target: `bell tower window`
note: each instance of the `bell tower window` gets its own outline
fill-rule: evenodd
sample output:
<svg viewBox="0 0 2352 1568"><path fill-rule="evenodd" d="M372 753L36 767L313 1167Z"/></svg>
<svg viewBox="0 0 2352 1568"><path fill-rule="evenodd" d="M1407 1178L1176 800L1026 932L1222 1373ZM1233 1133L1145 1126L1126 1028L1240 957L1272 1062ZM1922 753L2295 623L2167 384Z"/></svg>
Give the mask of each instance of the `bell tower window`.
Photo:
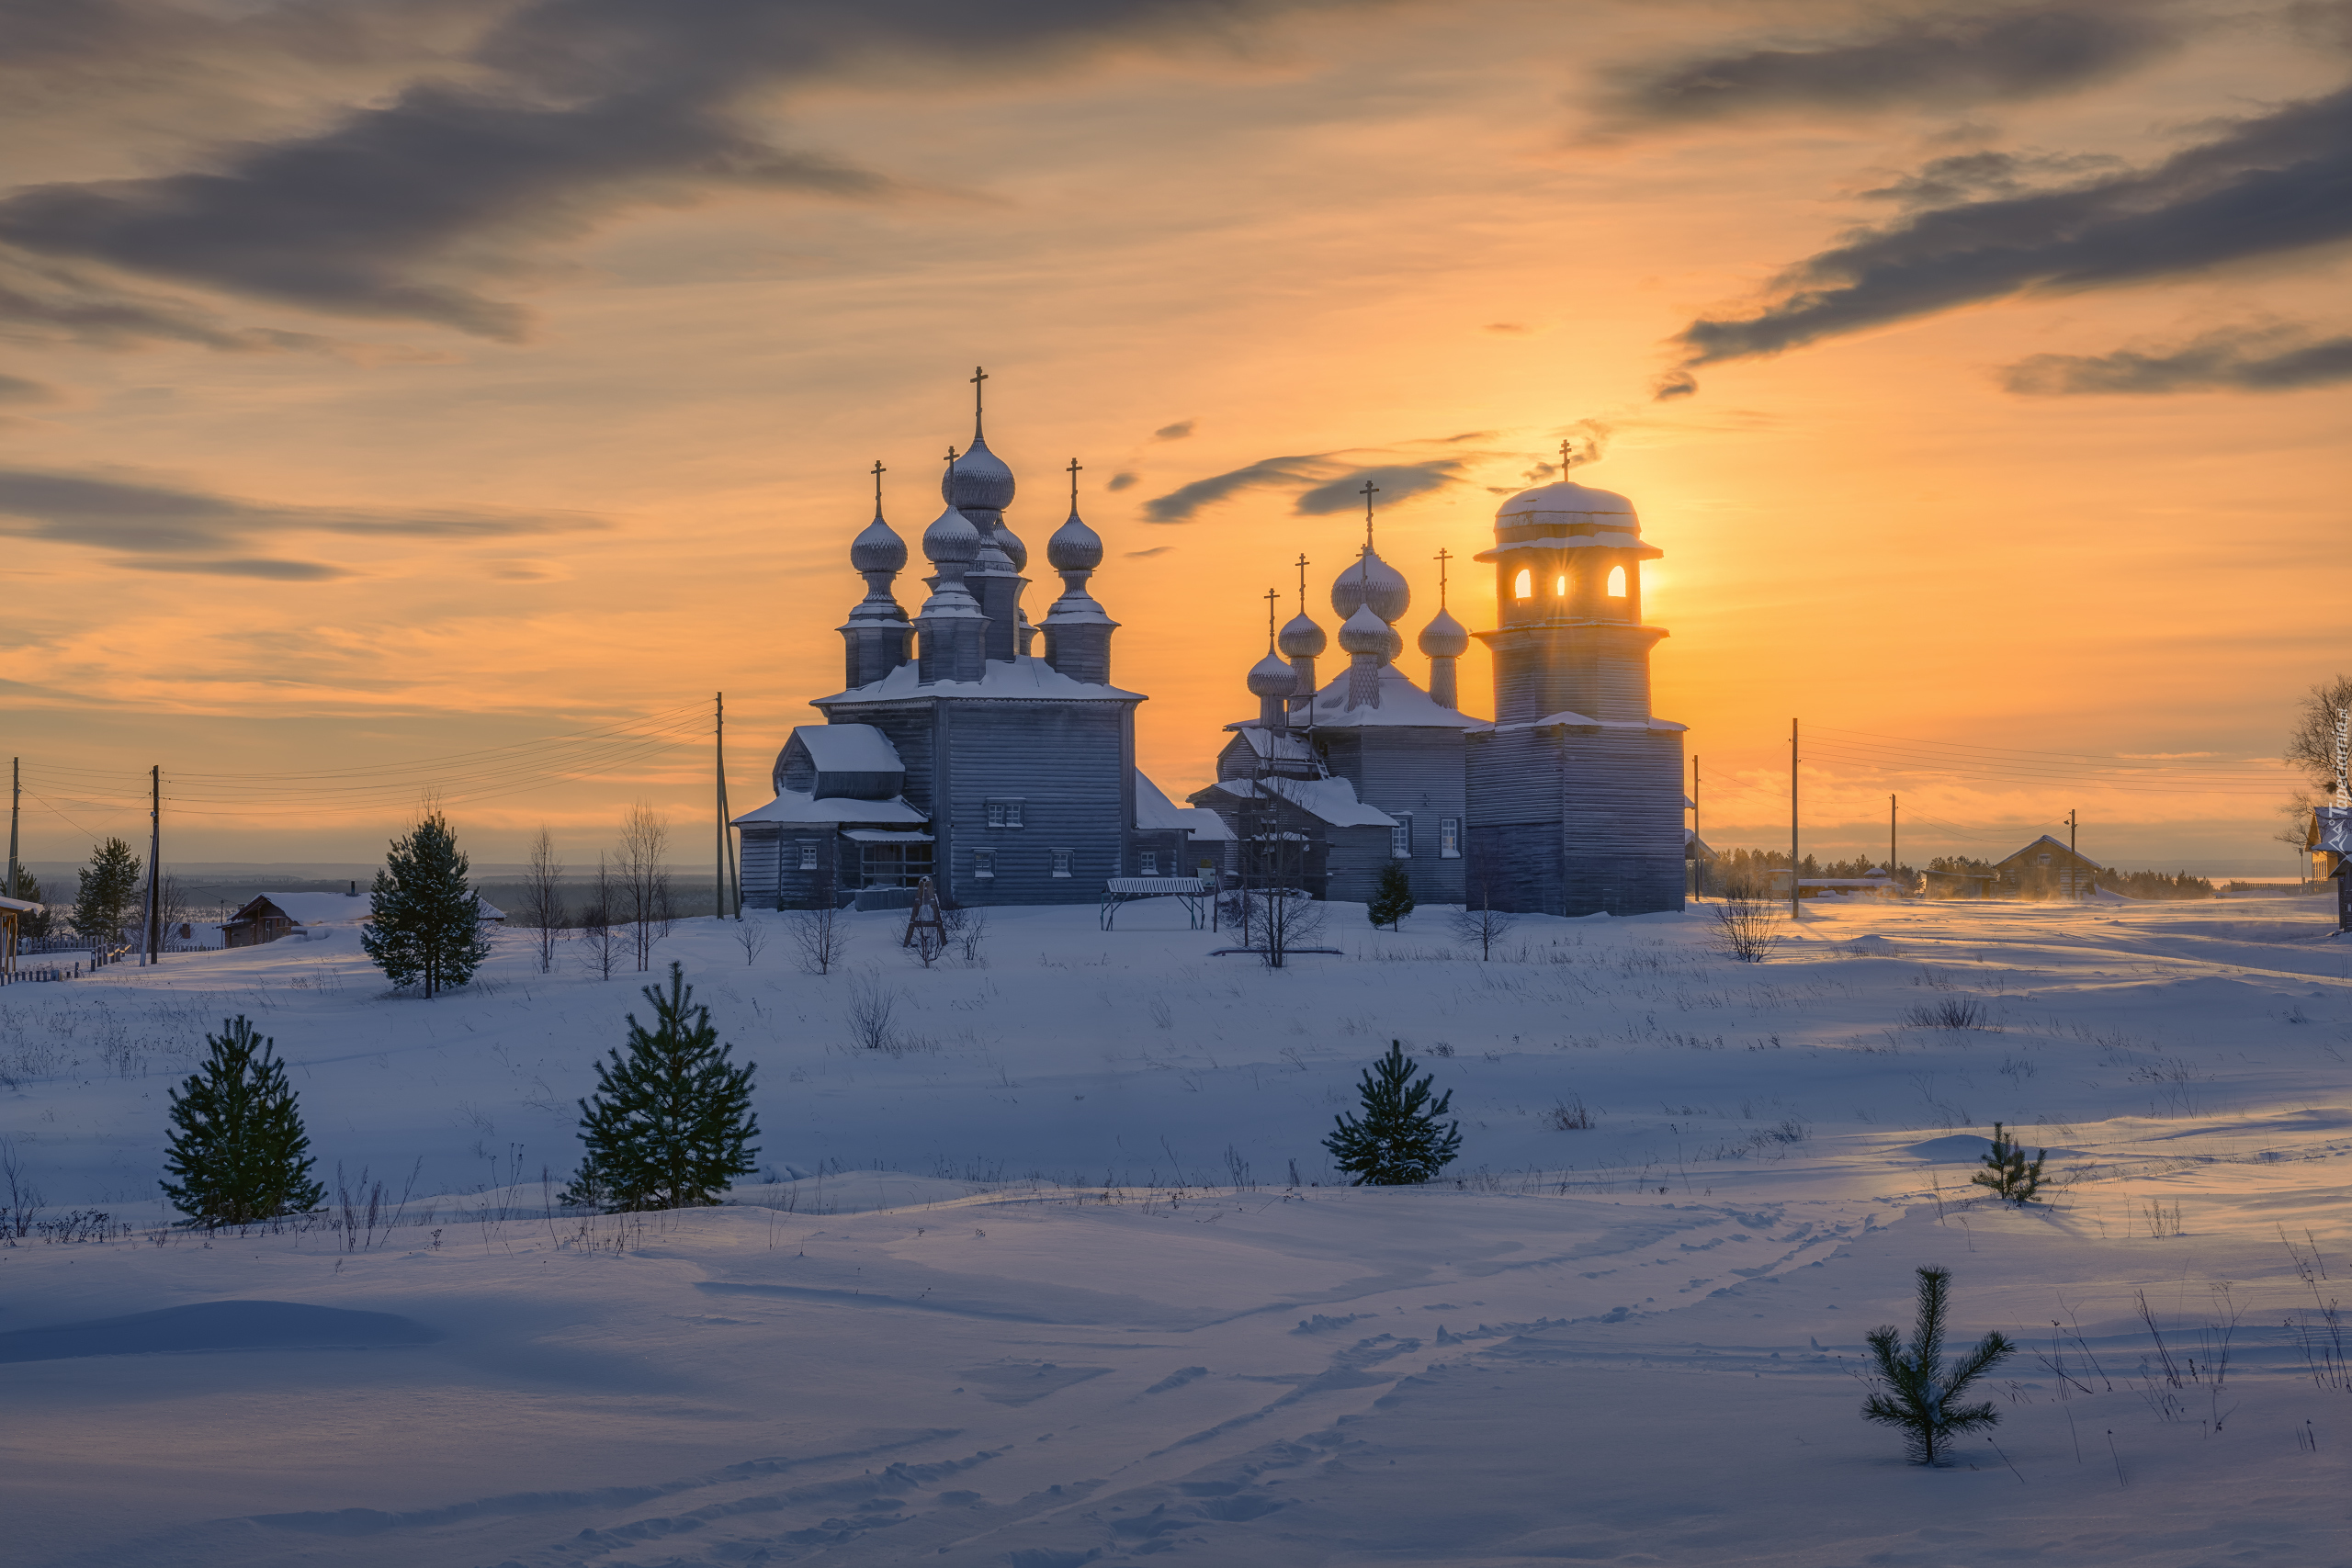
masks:
<svg viewBox="0 0 2352 1568"><path fill-rule="evenodd" d="M1516 599L1522 600L1531 599L1533 595L1532 570L1522 569L1517 573L1513 585L1513 594Z"/></svg>
<svg viewBox="0 0 2352 1568"><path fill-rule="evenodd" d="M1565 599L1567 595L1568 579L1566 574L1564 572L1557 575L1555 585L1555 596Z"/></svg>
<svg viewBox="0 0 2352 1568"><path fill-rule="evenodd" d="M1628 596L1628 573L1625 566L1620 565L1611 569L1607 581L1606 595L1612 598L1624 598Z"/></svg>

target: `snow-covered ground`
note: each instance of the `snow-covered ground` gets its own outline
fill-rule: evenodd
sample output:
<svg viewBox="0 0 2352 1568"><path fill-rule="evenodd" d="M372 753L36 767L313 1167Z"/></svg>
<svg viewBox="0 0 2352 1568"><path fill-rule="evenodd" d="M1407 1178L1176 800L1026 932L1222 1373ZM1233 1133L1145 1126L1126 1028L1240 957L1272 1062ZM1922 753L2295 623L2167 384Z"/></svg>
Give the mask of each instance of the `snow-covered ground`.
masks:
<svg viewBox="0 0 2352 1568"><path fill-rule="evenodd" d="M758 1076L765 1180L721 1209L621 1221L542 1212L575 1157L575 1105L649 976L595 980L568 951L544 976L511 932L478 987L432 1002L389 998L350 933L0 991L0 1128L51 1223L96 1208L136 1234L0 1246L0 1472L10 1562L51 1564L933 1562L1046 1568L1169 1552L1216 1563L2352 1563L2352 1391L2311 1371L2313 1314L2352 1278L2352 955L2319 899L2173 905L1860 907L1816 910L1770 963L1742 966L1713 952L1706 916L1522 921L1491 964L1466 957L1430 912L1390 934L1335 910L1337 956L1266 973L1163 904L1132 907L1104 933L1090 909L990 912L978 963L919 969L896 944L904 916L858 916L849 968L822 979L795 970L782 928L752 963L718 922L683 922L664 943ZM222 1017L244 1012L277 1040L328 1177L388 1179L397 1227L205 1238L153 1228L165 1094ZM1896 1436L1856 1419L1862 1334L1909 1318L1913 1269L1954 1269L1958 1340L1999 1327L2028 1348L1992 1380L2003 1424L1935 1472L1905 1466ZM1453 1090L1464 1154L1443 1185L1404 1191L1335 1187L1319 1140L1392 1037ZM2066 1184L2046 1210L1970 1202L1967 1178L1996 1118L2047 1146ZM849 1013L878 995L894 1004L891 1051L857 1045Z"/></svg>

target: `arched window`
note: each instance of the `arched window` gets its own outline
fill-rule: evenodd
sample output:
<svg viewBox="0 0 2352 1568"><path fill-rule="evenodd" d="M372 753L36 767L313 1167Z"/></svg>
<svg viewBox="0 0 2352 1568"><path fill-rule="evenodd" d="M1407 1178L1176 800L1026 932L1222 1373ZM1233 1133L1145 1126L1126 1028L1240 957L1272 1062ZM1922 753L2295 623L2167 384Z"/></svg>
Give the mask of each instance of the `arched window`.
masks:
<svg viewBox="0 0 2352 1568"><path fill-rule="evenodd" d="M1621 565L1611 569L1607 582L1607 596L1614 598L1623 598L1627 596L1628 587L1627 569Z"/></svg>
<svg viewBox="0 0 2352 1568"><path fill-rule="evenodd" d="M1566 598L1568 579L1564 571L1555 577L1555 592L1556 598Z"/></svg>
<svg viewBox="0 0 2352 1568"><path fill-rule="evenodd" d="M1513 587L1514 598L1523 600L1531 598L1533 592L1532 573L1530 570L1523 569L1517 573Z"/></svg>

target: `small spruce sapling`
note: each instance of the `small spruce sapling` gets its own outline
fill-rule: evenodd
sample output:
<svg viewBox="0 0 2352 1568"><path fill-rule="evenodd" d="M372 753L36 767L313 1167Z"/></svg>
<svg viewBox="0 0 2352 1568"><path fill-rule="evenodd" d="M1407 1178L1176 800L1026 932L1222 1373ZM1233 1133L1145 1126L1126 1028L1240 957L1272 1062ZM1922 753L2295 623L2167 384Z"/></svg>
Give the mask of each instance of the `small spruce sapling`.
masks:
<svg viewBox="0 0 2352 1568"><path fill-rule="evenodd" d="M445 818L437 811L428 814L411 833L392 841L385 868L378 873L370 891L370 919L361 927L360 941L366 953L395 986L422 982L425 997L467 984L492 950L482 931L480 897L469 882L469 865Z"/></svg>
<svg viewBox="0 0 2352 1568"><path fill-rule="evenodd" d="M2007 1139L2003 1125L1996 1122L1991 1146L1984 1157L1984 1169L1972 1175L1971 1183L1989 1189L1999 1198L2020 1205L2042 1201L2038 1196L2047 1150L2042 1148L2030 1164L2026 1159L2022 1146Z"/></svg>
<svg viewBox="0 0 2352 1568"><path fill-rule="evenodd" d="M1999 1413L1990 1402L1967 1406L1954 1403L1969 1385L2016 1349L1999 1332L1989 1332L1970 1353L1946 1367L1940 1364L1951 1271L1939 1267L1918 1268L1918 1311L1911 1347L1903 1348L1895 1325L1881 1325L1866 1337L1876 1365L1877 1377L1860 1413L1866 1420L1903 1428L1911 1462L1933 1465L1945 1455L1951 1435L1998 1424Z"/></svg>
<svg viewBox="0 0 2352 1568"><path fill-rule="evenodd" d="M616 1049L598 1066L596 1095L581 1102L583 1161L563 1200L567 1204L597 1207L608 1213L714 1205L733 1177L757 1170L750 1141L760 1134L751 1105L754 1064L730 1065L731 1046L720 1042L707 1006L696 1006L679 964L673 962L669 991L650 985L641 991L655 1010L655 1027L649 1030L629 1013L627 1055Z"/></svg>
<svg viewBox="0 0 2352 1568"><path fill-rule="evenodd" d="M171 1091L166 1169L179 1180L160 1182L163 1192L188 1218L181 1224L190 1226L243 1225L316 1208L324 1198L324 1186L309 1178L313 1164L297 1102L271 1039L260 1036L243 1015L225 1021L221 1034L206 1036L211 1054L179 1090Z"/></svg>
<svg viewBox="0 0 2352 1568"><path fill-rule="evenodd" d="M1393 1041L1390 1052L1361 1077L1360 1089L1363 1115L1335 1117L1335 1132L1323 1141L1340 1169L1354 1174L1353 1185L1408 1185L1429 1181L1457 1156L1462 1139L1458 1122L1439 1122L1450 1110L1451 1091L1430 1100L1433 1075L1412 1081L1418 1064L1403 1054L1400 1041Z"/></svg>
<svg viewBox="0 0 2352 1568"><path fill-rule="evenodd" d="M1391 859L1383 868L1368 906L1370 923L1376 928L1385 924L1393 930L1401 930L1401 919L1414 911L1416 905L1408 871L1402 861Z"/></svg>

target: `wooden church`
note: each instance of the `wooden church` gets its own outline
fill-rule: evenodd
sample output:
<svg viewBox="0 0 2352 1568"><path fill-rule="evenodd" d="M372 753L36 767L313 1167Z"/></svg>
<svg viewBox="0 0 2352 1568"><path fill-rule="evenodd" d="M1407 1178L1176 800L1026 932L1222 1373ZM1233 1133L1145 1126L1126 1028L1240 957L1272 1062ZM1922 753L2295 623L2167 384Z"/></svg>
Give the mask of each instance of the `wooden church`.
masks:
<svg viewBox="0 0 2352 1568"><path fill-rule="evenodd" d="M1015 477L989 449L977 412L972 446L951 457L942 487L945 508L921 536L929 595L910 618L895 595L909 549L882 515L878 463L876 514L849 549L867 591L844 621L844 688L813 702L827 722L795 728L775 761L774 801L741 817L743 897L756 908L888 902L924 875L959 905L1095 903L1110 878L1206 874L1246 880L1269 865L1317 897L1363 902L1391 861L1403 863L1419 902L1564 915L1679 909L1685 890L1681 727L1649 713L1648 652L1666 632L1641 624L1641 563L1658 557L1624 497L1564 480L1516 495L1498 512L1494 547L1475 558L1496 568L1500 626L1474 635L1493 655L1498 710L1492 721L1460 712L1455 666L1474 638L1442 604L1417 638L1431 671L1426 690L1398 668L1410 585L1373 547L1370 485L1364 546L1330 586L1344 667L1317 682L1327 634L1302 606L1245 677L1257 714L1229 725L1211 784L1180 807L1136 768L1134 694L1111 683L1114 622L1088 589L1104 547L1078 513L1074 461L1069 513L1046 545L1063 591L1034 626L1023 604L1028 549L1005 522Z"/></svg>

